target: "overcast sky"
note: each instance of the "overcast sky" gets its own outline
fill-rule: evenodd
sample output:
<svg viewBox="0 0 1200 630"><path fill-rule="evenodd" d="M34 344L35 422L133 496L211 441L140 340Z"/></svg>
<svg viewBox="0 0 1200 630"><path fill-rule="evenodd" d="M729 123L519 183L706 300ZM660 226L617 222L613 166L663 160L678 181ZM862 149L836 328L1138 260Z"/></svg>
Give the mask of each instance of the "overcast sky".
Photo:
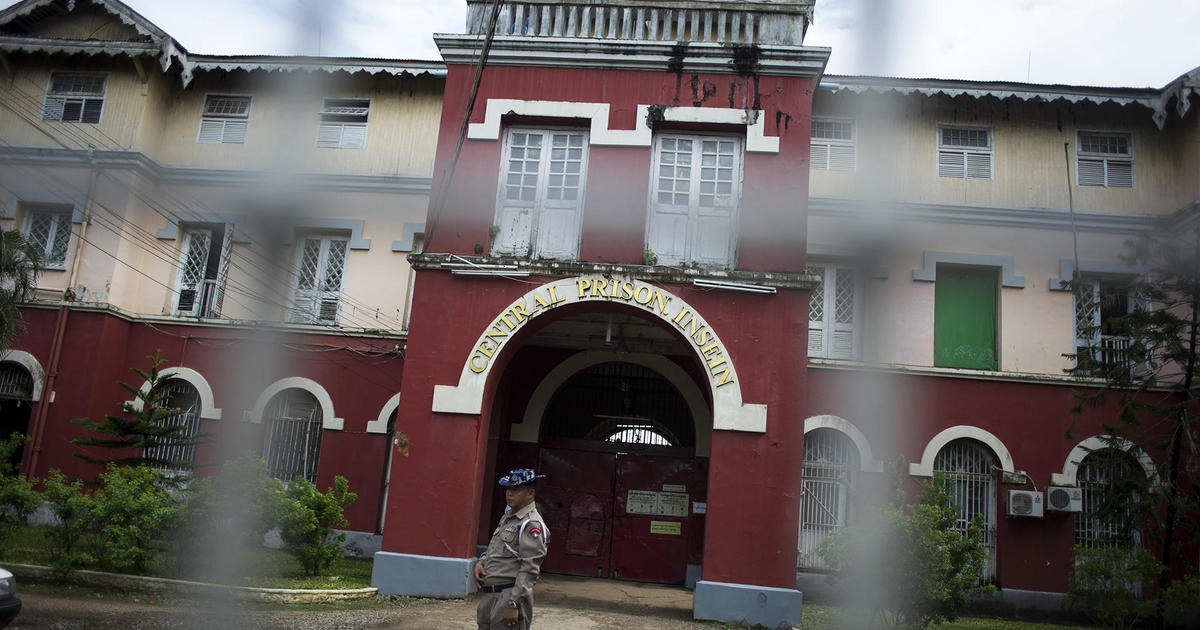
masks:
<svg viewBox="0 0 1200 630"><path fill-rule="evenodd" d="M860 74L1142 87L1159 87L1200 65L1200 0L830 0L817 0L815 18L805 44L833 48L827 72L835 74ZM466 0L254 0L124 0L194 52L216 54L311 54L440 60L431 36L434 32L463 32Z"/></svg>

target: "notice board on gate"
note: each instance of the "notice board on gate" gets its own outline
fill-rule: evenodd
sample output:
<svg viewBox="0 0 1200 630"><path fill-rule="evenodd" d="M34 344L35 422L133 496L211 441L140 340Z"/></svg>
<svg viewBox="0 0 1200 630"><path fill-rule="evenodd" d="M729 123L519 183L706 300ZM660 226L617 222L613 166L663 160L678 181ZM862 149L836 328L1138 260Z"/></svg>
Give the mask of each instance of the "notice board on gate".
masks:
<svg viewBox="0 0 1200 630"><path fill-rule="evenodd" d="M685 492L662 492L630 489L627 494L626 501L626 513L633 514L676 517L685 519L688 515L689 495Z"/></svg>

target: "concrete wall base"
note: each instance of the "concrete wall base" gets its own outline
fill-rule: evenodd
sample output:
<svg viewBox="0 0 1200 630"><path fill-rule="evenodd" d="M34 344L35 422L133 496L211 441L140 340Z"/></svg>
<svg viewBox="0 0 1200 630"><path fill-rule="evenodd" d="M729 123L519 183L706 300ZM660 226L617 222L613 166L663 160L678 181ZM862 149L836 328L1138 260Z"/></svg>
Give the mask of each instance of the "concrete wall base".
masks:
<svg viewBox="0 0 1200 630"><path fill-rule="evenodd" d="M685 587L692 590L695 590L696 584L700 579L702 571L702 565L687 564L686 566L685 583Z"/></svg>
<svg viewBox="0 0 1200 630"><path fill-rule="evenodd" d="M474 582L471 574L476 558L454 558L418 555L379 551L374 554L371 586L378 587L380 595L398 595L443 598L462 598L474 590Z"/></svg>
<svg viewBox="0 0 1200 630"><path fill-rule="evenodd" d="M693 616L699 620L711 620L750 625L760 625L769 628L790 628L800 623L803 595L799 590L782 588L699 580L695 585Z"/></svg>

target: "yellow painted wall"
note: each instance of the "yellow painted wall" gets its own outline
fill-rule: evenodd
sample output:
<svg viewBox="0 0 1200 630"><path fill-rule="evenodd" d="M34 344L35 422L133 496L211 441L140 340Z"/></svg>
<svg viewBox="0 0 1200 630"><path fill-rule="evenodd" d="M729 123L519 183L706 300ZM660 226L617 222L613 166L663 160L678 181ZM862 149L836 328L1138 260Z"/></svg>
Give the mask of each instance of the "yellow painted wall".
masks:
<svg viewBox="0 0 1200 630"><path fill-rule="evenodd" d="M814 115L854 118L857 126L857 169L853 172L811 170L811 195L988 206L1068 208L1067 171L1063 143L1070 142L1070 178L1076 210L1141 214L1172 213L1195 197L1195 164L1181 160L1181 127L1195 129L1194 119L1159 131L1145 107L1088 104L1032 103L1009 100L887 95L832 95L820 92L814 102ZM1075 186L1075 147L1077 130L1130 132L1133 144L1135 183L1133 189ZM936 168L938 123L989 127L993 135L993 180L969 180L938 177Z"/></svg>
<svg viewBox="0 0 1200 630"><path fill-rule="evenodd" d="M88 40L93 39L119 41L140 41L144 39L133 27L126 25L117 17L100 8L78 1L77 8L71 14L47 18L36 22L29 35L39 37Z"/></svg>

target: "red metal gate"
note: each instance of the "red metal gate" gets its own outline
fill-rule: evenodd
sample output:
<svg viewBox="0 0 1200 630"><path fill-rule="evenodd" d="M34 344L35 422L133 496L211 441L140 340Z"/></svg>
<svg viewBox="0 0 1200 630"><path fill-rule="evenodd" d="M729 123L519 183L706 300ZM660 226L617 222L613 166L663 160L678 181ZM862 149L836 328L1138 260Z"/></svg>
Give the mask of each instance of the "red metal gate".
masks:
<svg viewBox="0 0 1200 630"><path fill-rule="evenodd" d="M707 460L669 456L542 448L538 470L549 476L539 489L539 504L551 530L549 553L542 568L548 572L669 583L683 583L688 564L701 564L707 473Z"/></svg>

